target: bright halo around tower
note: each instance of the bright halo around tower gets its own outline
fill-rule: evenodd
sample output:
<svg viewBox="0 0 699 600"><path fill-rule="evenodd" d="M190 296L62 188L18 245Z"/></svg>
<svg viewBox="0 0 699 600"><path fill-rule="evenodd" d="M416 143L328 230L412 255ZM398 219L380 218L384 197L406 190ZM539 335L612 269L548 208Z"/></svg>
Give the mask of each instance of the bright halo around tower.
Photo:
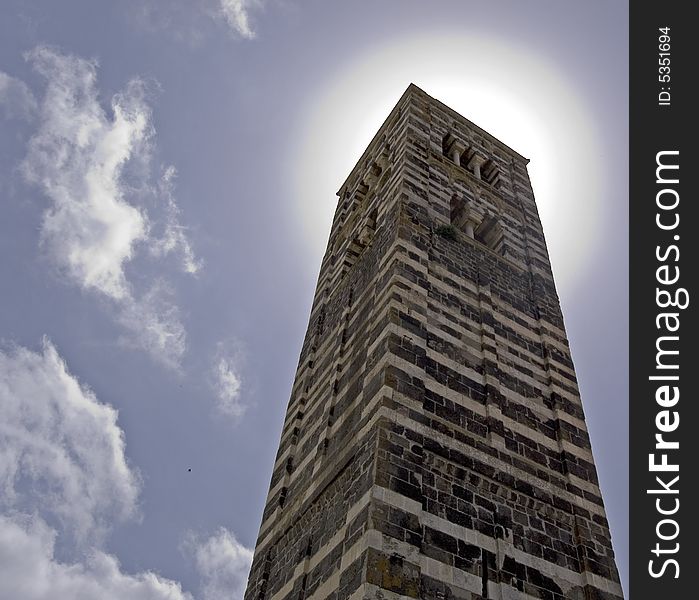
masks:
<svg viewBox="0 0 699 600"><path fill-rule="evenodd" d="M605 234L604 206L611 201L605 164L598 164L602 151L594 120L569 79L548 59L497 37L452 35L411 36L369 49L309 91L309 99L290 148L294 203L292 223L315 257L323 254L336 202L335 193L405 89L411 81L530 160L529 169L559 291L565 294L572 289L579 276L589 267L601 235Z"/></svg>

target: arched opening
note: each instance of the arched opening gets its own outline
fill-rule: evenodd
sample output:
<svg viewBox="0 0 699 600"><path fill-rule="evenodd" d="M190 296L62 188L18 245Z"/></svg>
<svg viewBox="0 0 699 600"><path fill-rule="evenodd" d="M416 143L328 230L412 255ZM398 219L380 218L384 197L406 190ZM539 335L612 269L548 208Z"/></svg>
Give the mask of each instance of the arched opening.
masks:
<svg viewBox="0 0 699 600"><path fill-rule="evenodd" d="M474 232L474 238L481 243L498 253L502 254L504 247L503 243L504 237L504 231L497 217L486 214Z"/></svg>
<svg viewBox="0 0 699 600"><path fill-rule="evenodd" d="M488 159L482 164L480 169L481 175L481 179L490 185L498 187L500 183L500 170L492 159Z"/></svg>

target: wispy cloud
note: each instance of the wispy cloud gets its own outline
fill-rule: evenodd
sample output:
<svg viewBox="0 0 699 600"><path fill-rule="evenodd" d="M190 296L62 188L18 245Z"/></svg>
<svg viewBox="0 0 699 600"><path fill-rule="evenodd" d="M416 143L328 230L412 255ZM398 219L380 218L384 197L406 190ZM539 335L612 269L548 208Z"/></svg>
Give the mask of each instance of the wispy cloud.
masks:
<svg viewBox="0 0 699 600"><path fill-rule="evenodd" d="M187 229L181 224L180 219L181 211L175 200L173 190L174 182L177 172L174 166L169 166L165 171L161 179L160 185L161 195L166 201L166 211L164 229L160 236L154 236L151 242L151 253L158 258L173 253L178 254L181 262L181 267L186 273L195 274L202 268L203 262L196 257L187 233Z"/></svg>
<svg viewBox="0 0 699 600"><path fill-rule="evenodd" d="M234 534L222 526L215 534L204 540L199 539L191 534L185 543L185 549L191 553L194 559L196 569L200 576L203 600L242 600L253 555L252 550L246 547L237 540Z"/></svg>
<svg viewBox="0 0 699 600"><path fill-rule="evenodd" d="M137 25L149 32L164 32L178 40L197 47L210 32L212 23L223 25L236 39L249 40L256 38L256 32L250 15L263 6L265 0L198 0L194 3L190 0L170 0L166 3L155 0L138 0L130 12L130 16Z"/></svg>
<svg viewBox="0 0 699 600"><path fill-rule="evenodd" d="M178 584L150 572L127 574L122 572L117 559L101 550L102 538L112 525L136 515L140 480L126 462L124 436L117 422L117 412L109 405L99 402L94 393L71 374L56 349L47 339L40 352L34 352L22 347L0 353L0 597L27 600L50 600L58 598L78 598L108 600L193 600ZM60 561L54 552L60 539L63 551L73 562Z"/></svg>
<svg viewBox="0 0 699 600"><path fill-rule="evenodd" d="M112 524L135 516L140 479L127 463L124 452L124 435L117 423L117 412L110 406L99 402L92 391L77 380L67 369L56 349L48 340L44 340L42 350L36 353L24 348L0 352L0 508L43 514L57 520L76 543L82 545L100 540Z"/></svg>
<svg viewBox="0 0 699 600"><path fill-rule="evenodd" d="M243 353L238 344L230 342L228 343L219 343L214 359L213 372L213 385L217 399L216 407L219 413L236 420L242 417L247 407L243 402L241 397L242 387L242 379L240 373L242 366Z"/></svg>
<svg viewBox="0 0 699 600"><path fill-rule="evenodd" d="M27 120L31 119L37 110L37 103L29 87L22 81L0 71L0 114L4 114L5 118L21 118Z"/></svg>
<svg viewBox="0 0 699 600"><path fill-rule="evenodd" d="M118 319L155 358L173 367L178 364L186 347L185 330L171 301L158 303L163 294L152 291L138 294L127 277L125 268L141 248L154 247L158 256L173 252L181 254L184 271L194 274L200 266L183 227L179 223L180 212L173 195L174 170L168 170L160 191L165 197L166 219L163 238L156 238L146 210L135 203L137 182L129 180L125 172L147 172L155 133L143 83L136 78L111 99L109 115L100 104L96 63L46 47L38 47L26 56L47 82L45 94L38 110L40 118L38 129L30 140L22 169L26 180L40 187L51 203L44 213L40 233L42 246L48 258L67 280L114 303ZM140 327L133 326L136 315L144 319Z"/></svg>
<svg viewBox="0 0 699 600"><path fill-rule="evenodd" d="M145 350L164 366L177 369L186 349L186 330L181 320L179 306L173 301L173 292L165 281L157 280L137 301L130 296L120 303L116 319L129 333L129 337L124 340L125 345L135 345Z"/></svg>
<svg viewBox="0 0 699 600"><path fill-rule="evenodd" d="M230 28L236 33L242 37L248 39L252 39L256 35L251 26L250 22L249 11L251 3L249 0L220 0L220 8L224 18Z"/></svg>

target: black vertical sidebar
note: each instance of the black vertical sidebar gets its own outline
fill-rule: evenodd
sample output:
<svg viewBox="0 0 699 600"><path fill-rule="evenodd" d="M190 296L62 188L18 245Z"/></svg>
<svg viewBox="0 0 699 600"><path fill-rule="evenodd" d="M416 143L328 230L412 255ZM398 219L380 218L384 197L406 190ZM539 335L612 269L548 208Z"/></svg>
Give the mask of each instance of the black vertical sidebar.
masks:
<svg viewBox="0 0 699 600"><path fill-rule="evenodd" d="M670 0L663 2L630 2L630 449L630 581L627 596L635 600L697 597L699 542L697 535L699 460L699 433L697 381L699 374L699 339L696 318L699 290L696 284L699 267L699 224L696 213L699 166L697 128L699 110L695 63L699 54L699 32L692 17L693 3Z"/></svg>

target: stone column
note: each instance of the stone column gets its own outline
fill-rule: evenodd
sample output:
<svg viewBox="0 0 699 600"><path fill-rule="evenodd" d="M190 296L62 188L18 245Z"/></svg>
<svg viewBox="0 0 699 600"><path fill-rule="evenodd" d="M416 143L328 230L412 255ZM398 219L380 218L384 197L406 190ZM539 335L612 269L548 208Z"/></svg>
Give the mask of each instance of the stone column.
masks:
<svg viewBox="0 0 699 600"><path fill-rule="evenodd" d="M465 223L465 232L469 238L474 239L474 234L475 222L473 219L469 218Z"/></svg>
<svg viewBox="0 0 699 600"><path fill-rule="evenodd" d="M476 154L474 154L470 160L468 166L471 170L473 174L476 178L481 179L481 170L480 172L481 167L485 161L483 158Z"/></svg>
<svg viewBox="0 0 699 600"><path fill-rule="evenodd" d="M460 165L461 155L465 152L466 148L464 144L458 140L453 140L449 147L448 153L452 160L456 165Z"/></svg>

